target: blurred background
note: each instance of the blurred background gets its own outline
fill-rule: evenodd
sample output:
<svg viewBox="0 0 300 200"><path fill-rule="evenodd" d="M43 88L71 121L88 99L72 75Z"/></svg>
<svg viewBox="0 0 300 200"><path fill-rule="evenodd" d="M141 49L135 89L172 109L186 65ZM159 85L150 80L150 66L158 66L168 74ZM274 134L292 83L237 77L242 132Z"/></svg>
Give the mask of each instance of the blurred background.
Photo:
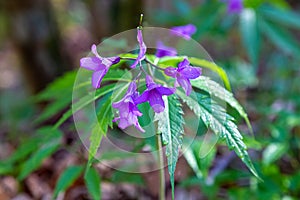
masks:
<svg viewBox="0 0 300 200"><path fill-rule="evenodd" d="M62 103L61 98L70 99L72 94L69 90L75 77L71 71L78 69L80 58L86 55L93 43L98 44L105 38L137 26L140 13L144 13L144 26L171 27L191 23L197 26L197 31L193 38L205 48L219 66L223 67L228 74L234 94L247 111L254 130L255 139L246 136L246 142L251 156L264 181L259 183L246 169L240 160L221 145L212 152L209 158L202 160L195 157L197 165L191 166L183 156L179 159L175 180L176 184L175 195L179 199L300 199L300 67L300 2L296 0L243 0L243 9L231 10L229 1L209 0L163 0L159 1L129 0L0 0L0 161L0 199L50 199L57 181L66 168L72 166L73 171L86 162L86 155L75 133L71 118L58 132L48 134L50 138L45 138L42 134L51 132L50 126L57 121L68 106L68 101ZM154 187L158 181L158 172L143 174L130 174L119 172L97 164L95 171L99 177L102 199L157 199L158 189ZM65 199L94 199L81 174L75 177L60 190L66 192L58 198ZM240 120L241 132L248 133L244 122ZM46 141L54 141L55 145L44 148ZM46 88L48 91L47 95L37 95ZM167 179L167 196L170 197L170 187ZM49 84L63 76L54 84Z"/></svg>

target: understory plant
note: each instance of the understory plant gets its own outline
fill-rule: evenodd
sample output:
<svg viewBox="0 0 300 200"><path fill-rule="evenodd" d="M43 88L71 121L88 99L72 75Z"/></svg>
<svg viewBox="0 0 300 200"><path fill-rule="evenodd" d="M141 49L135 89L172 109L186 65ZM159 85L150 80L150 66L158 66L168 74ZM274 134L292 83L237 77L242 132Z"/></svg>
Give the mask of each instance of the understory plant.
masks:
<svg viewBox="0 0 300 200"><path fill-rule="evenodd" d="M106 57L99 55L96 44L91 46L91 55L80 59L80 67L92 72L91 78L87 77L85 83L91 84L94 90L87 94L73 103L71 108L62 116L54 126L55 130L71 116L89 104L96 102L97 122L89 137L90 143L87 170L91 167L94 161L102 139L108 131L116 125L122 130L132 126L143 135L145 130L140 122L151 115L153 117L151 122L156 128L156 138L158 153L157 158L160 171L160 200L165 198L164 166L162 148L165 147L165 152L172 190L172 196L174 200L174 174L181 147L184 143L185 131L185 121L184 107L189 108L202 123L205 127L215 133L220 139L226 143L230 150L234 150L255 177L260 178L252 163L242 136L235 122L235 118L227 113L226 107L227 105L234 109L243 117L249 128L249 132L253 132L246 112L231 92L228 78L224 70L211 61L179 54L177 49L166 45L158 39L155 53L149 52L143 37L142 16L140 24L137 28L137 52L117 54L111 57ZM191 24L170 29L169 34L189 41L196 31L196 27ZM225 87L203 74L204 69L217 74L221 79ZM141 109L143 105L150 105L152 112ZM47 113L39 118L48 118L52 113ZM64 105L55 106L64 106L71 102L69 96ZM76 78L73 73L72 78Z"/></svg>
<svg viewBox="0 0 300 200"><path fill-rule="evenodd" d="M153 123L157 122L157 134L159 146L163 145L166 146L165 153L167 157L171 184L172 188L172 198L174 198L174 174L179 153L179 150L183 143L184 129L185 120L184 119L183 104L186 104L204 123L207 128L209 128L222 139L225 140L229 148L235 151L253 174L258 177L256 170L252 164L242 137L234 120L218 102L211 97L215 97L222 101L224 101L237 110L241 116L245 119L251 129L247 115L232 93L208 77L201 75L202 68L207 68L216 71L223 78L225 85L229 86L229 82L224 71L219 67L211 62L192 57L177 55L177 49L166 46L159 40L155 55L148 54L146 45L143 39L143 29L141 25L137 28L137 40L139 47L137 54L122 54L111 57L102 57L98 54L96 44L91 47L92 56L85 57L80 60L81 67L92 71L91 83L94 88L98 90L110 87L113 82L102 87L102 82L105 82L105 77L111 81L107 76L109 71L113 74L115 65L122 61L131 63L128 68L138 70L134 77L120 89L127 92L121 97L108 98L107 102L112 102L112 104L104 103L105 109L116 110L115 118L112 114L105 115L101 115L100 121L101 127L100 134L105 135L108 126L112 126L112 122L117 123L120 129L125 129L130 126L133 126L142 133L145 131L138 121L146 114L139 111L139 105L148 102L154 112L154 119ZM170 30L170 34L174 34L187 40L191 40L191 35L196 32L196 27L191 24L183 26L175 27ZM100 144L101 140L96 138L92 133L91 138L98 142L91 141L89 156L89 166ZM160 195L162 200L164 197L164 186L160 186L163 188ZM145 82L146 88L139 88L140 84ZM191 95L193 86L195 88L194 95ZM159 74L162 78L158 78L153 74ZM101 137L98 133L93 133ZM160 176L165 176L162 172ZM118 81L117 77L114 81Z"/></svg>

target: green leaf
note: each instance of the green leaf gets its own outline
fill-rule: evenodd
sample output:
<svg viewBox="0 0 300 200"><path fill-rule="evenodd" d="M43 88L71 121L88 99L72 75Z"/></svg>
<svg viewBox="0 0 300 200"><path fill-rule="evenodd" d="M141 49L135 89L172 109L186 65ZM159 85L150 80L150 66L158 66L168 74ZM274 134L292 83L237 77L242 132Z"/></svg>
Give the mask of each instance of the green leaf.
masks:
<svg viewBox="0 0 300 200"><path fill-rule="evenodd" d="M43 110L43 111L34 121L35 124L40 123L48 119L56 114L62 110L69 104L71 103L72 99L72 94L73 86L75 79L76 75L76 71L72 71L65 74L61 77L58 78L53 82L44 90L35 97L34 96L35 101L39 102L44 101L51 101Z"/></svg>
<svg viewBox="0 0 300 200"><path fill-rule="evenodd" d="M100 147L101 141L103 137L104 134L98 126L94 126L94 128L92 130L91 135L89 139L90 141L89 152L87 168L91 167L93 160L96 154L99 147Z"/></svg>
<svg viewBox="0 0 300 200"><path fill-rule="evenodd" d="M87 186L88 191L92 198L93 199L101 199L101 180L98 172L93 168L89 168L87 172L84 177L86 188Z"/></svg>
<svg viewBox="0 0 300 200"><path fill-rule="evenodd" d="M129 173L121 171L114 171L111 177L111 180L112 182L117 184L122 183L127 183L134 184L140 186L144 186L145 184L145 182L141 174L135 173Z"/></svg>
<svg viewBox="0 0 300 200"><path fill-rule="evenodd" d="M41 114L34 121L34 123L40 123L48 119L64 109L70 104L72 103L72 95L73 89L80 90L84 86L91 85L91 81L87 78L88 81L81 83L74 88L73 87L76 79L77 71L73 71L67 73L53 82L43 91L35 97L35 100L39 102L42 101L52 101L45 108ZM102 80L102 83L109 81L122 81L129 82L132 80L131 73L126 70L114 69L110 68L109 70Z"/></svg>
<svg viewBox="0 0 300 200"><path fill-rule="evenodd" d="M24 142L20 144L16 150L6 161L6 162L11 163L13 163L17 161L21 160L25 158L39 147L39 142L41 138L39 138L33 137L35 138L30 138L30 140L24 141Z"/></svg>
<svg viewBox="0 0 300 200"><path fill-rule="evenodd" d="M57 128L70 117L75 113L89 104L93 102L99 98L110 92L111 92L116 89L116 90L119 89L120 86L116 86L115 88L115 84L111 84L102 87L95 92L91 92L87 94L71 106L73 107L68 110L64 114L54 126L54 128Z"/></svg>
<svg viewBox="0 0 300 200"><path fill-rule="evenodd" d="M113 127L112 126L113 112L112 114L111 102L112 104L111 98L108 98L104 104L102 106L97 115L97 120L96 124L95 124L90 137L90 145L89 149L88 166L89 167L91 166L93 158L94 158L101 143L102 137L105 136L109 126Z"/></svg>
<svg viewBox="0 0 300 200"><path fill-rule="evenodd" d="M62 133L59 130L55 129L53 131L52 127L43 127L37 130L37 134L33 135L33 137L28 138L24 138L24 141L22 140L15 152L11 155L9 157L5 162L13 163L21 160L25 158L30 154L39 148L40 145L48 142L49 141L61 136Z"/></svg>
<svg viewBox="0 0 300 200"><path fill-rule="evenodd" d="M259 51L260 44L258 27L257 18L256 12L252 9L243 9L242 13L240 15L240 30L243 44L247 51L249 57L251 61L254 66L257 66Z"/></svg>
<svg viewBox="0 0 300 200"><path fill-rule="evenodd" d="M220 99L224 101L230 105L232 107L237 110L239 114L243 117L246 122L251 133L253 132L252 129L252 127L248 118L247 114L239 103L234 97L233 94L214 81L209 78L210 77L201 76L200 77L196 79L191 81L192 86L193 86L202 90L203 90L211 95Z"/></svg>
<svg viewBox="0 0 300 200"><path fill-rule="evenodd" d="M37 101L52 100L58 99L62 99L62 95L64 96L68 96L71 101L71 96L73 88L73 85L76 77L77 71L70 71L72 72L68 72L62 76L58 78L53 82L49 84L49 86L35 97L36 102Z"/></svg>
<svg viewBox="0 0 300 200"><path fill-rule="evenodd" d="M66 168L62 173L59 178L55 187L53 195L53 199L55 199L58 195L59 193L64 191L73 184L75 180L79 177L83 169L83 167L81 166L71 166L67 168Z"/></svg>
<svg viewBox="0 0 300 200"><path fill-rule="evenodd" d="M271 143L271 144L267 146L267 147L263 152L263 163L266 165L268 165L280 158L283 154L285 154L288 149L287 145L283 143Z"/></svg>
<svg viewBox="0 0 300 200"><path fill-rule="evenodd" d="M227 75L225 71L220 67L214 63L209 61L192 57L190 58L189 59L190 63L193 65L202 67L207 68L217 73L223 81L226 88L230 91L231 89L230 83Z"/></svg>
<svg viewBox="0 0 300 200"><path fill-rule="evenodd" d="M112 106L112 98L108 98L104 104L103 104L101 108L97 114L99 128L100 128L102 133L105 135L106 135L108 128L109 125L112 129L113 122L112 124L113 117Z"/></svg>
<svg viewBox="0 0 300 200"><path fill-rule="evenodd" d="M112 127L113 123L112 124L113 117L112 108L111 104L122 95L129 85L129 83L125 84L120 84L116 86L116 90L117 92L113 97L109 97L103 105L97 114L97 122L94 126L90 137L90 143L88 160L88 164L87 169L91 166L93 159L94 158L101 143L102 137L105 136L108 129L108 126Z"/></svg>
<svg viewBox="0 0 300 200"><path fill-rule="evenodd" d="M259 24L261 27L262 32L265 33L266 37L270 39L270 41L276 45L279 48L285 52L292 55L296 56L300 56L300 48L299 43L295 39L288 31L283 28L276 25L263 20L258 21L260 22Z"/></svg>
<svg viewBox="0 0 300 200"><path fill-rule="evenodd" d="M239 131L237 126L234 122L234 118L227 114L225 109L220 106L214 101L210 97L208 94L197 93L197 95L192 97L188 96L184 96L186 95L178 90L177 93L184 102L193 110L196 115L202 119L206 126L210 128L213 132L221 138L225 140L229 149L234 150L236 153L246 165L253 174L259 179L260 179L255 169L247 152L247 148L243 141L243 138Z"/></svg>
<svg viewBox="0 0 300 200"><path fill-rule="evenodd" d="M38 124L50 118L61 111L62 110L68 106L71 102L71 94L67 96L65 94L68 92L64 92L63 91L64 95L60 96L60 99L58 99L46 106L46 107L40 115L35 119L33 123L36 124Z"/></svg>
<svg viewBox="0 0 300 200"><path fill-rule="evenodd" d="M198 178L201 179L203 178L203 174L197 162L197 155L195 154L194 153L192 148L191 147L187 147L185 151L184 152L184 156L186 160L190 167L191 167Z"/></svg>
<svg viewBox="0 0 300 200"><path fill-rule="evenodd" d="M161 133L166 143L166 154L168 161L168 166L170 177L171 184L172 188L172 196L174 200L174 174L178 157L179 149L181 147L183 140L183 135L184 131L183 127L184 121L183 116L183 112L181 106L181 104L175 94L168 97L164 96L165 107L164 111L155 115L154 121L158 121L158 133Z"/></svg>
<svg viewBox="0 0 300 200"><path fill-rule="evenodd" d="M28 176L28 174L29 174L40 166L43 160L45 159L55 152L58 148L60 144L62 135L59 131L59 135L55 139L48 141L29 158L21 167L21 169L20 173L18 177L19 180L22 180Z"/></svg>
<svg viewBox="0 0 300 200"><path fill-rule="evenodd" d="M203 145L208 145L205 143L209 143L207 140L198 138L193 138L193 142L184 140L183 146L184 152L184 158L185 156L187 162L193 170L197 177L202 180L207 177L210 168L213 163L216 154L216 150L214 147L206 151L207 155L204 157L200 157L200 149L203 148Z"/></svg>
<svg viewBox="0 0 300 200"><path fill-rule="evenodd" d="M8 163L4 161L0 161L0 175L4 175L6 176L14 171L14 165L13 165L10 163Z"/></svg>
<svg viewBox="0 0 300 200"><path fill-rule="evenodd" d="M193 24L197 26L197 31L193 36L194 39L195 37L198 42L199 38L205 34L213 32L213 30L212 30L218 22L222 16L221 15L223 9L220 9L220 4L217 2L209 1L211 2L206 1L208 2L203 2L201 5L196 8L194 8L192 13L194 21Z"/></svg>
<svg viewBox="0 0 300 200"><path fill-rule="evenodd" d="M292 28L300 28L300 15L290 10L285 9L281 9L274 7L268 6L264 6L258 9L259 12L268 19L274 22L282 24L284 26L288 26Z"/></svg>

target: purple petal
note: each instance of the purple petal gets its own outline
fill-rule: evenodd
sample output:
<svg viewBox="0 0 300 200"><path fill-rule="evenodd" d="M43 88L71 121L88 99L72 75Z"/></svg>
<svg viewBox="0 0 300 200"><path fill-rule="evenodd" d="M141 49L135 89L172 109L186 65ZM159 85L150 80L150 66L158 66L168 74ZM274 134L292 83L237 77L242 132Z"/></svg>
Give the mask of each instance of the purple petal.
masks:
<svg viewBox="0 0 300 200"><path fill-rule="evenodd" d="M147 75L146 78L146 83L147 87L153 84L155 84L155 83L152 78L151 76Z"/></svg>
<svg viewBox="0 0 300 200"><path fill-rule="evenodd" d="M154 91L153 91L149 97L149 103L152 108L153 108L154 112L159 113L163 111L165 107L164 102L161 95L158 92Z"/></svg>
<svg viewBox="0 0 300 200"><path fill-rule="evenodd" d="M145 131L140 125L138 121L138 119L135 124L134 124L137 129L142 132L146 132Z"/></svg>
<svg viewBox="0 0 300 200"><path fill-rule="evenodd" d="M131 125L127 120L128 119L122 118L121 117L118 125L121 129L124 129Z"/></svg>
<svg viewBox="0 0 300 200"><path fill-rule="evenodd" d="M120 120L120 117L117 117L113 119L112 122L116 122L116 121Z"/></svg>
<svg viewBox="0 0 300 200"><path fill-rule="evenodd" d="M189 66L190 62L189 63L188 59L185 58L185 59L178 64L178 70L182 70L184 67Z"/></svg>
<svg viewBox="0 0 300 200"><path fill-rule="evenodd" d="M177 35L178 36L182 37L187 40L190 40L191 39L191 35L193 35L196 31L197 29L195 28L197 27L192 24L188 24L184 26L171 27L173 28L171 28L173 34Z"/></svg>
<svg viewBox="0 0 300 200"><path fill-rule="evenodd" d="M175 88L169 88L161 86L159 87L157 87L156 90L162 95L169 95L173 94L176 90Z"/></svg>
<svg viewBox="0 0 300 200"><path fill-rule="evenodd" d="M139 131L144 132L145 132L140 125L138 121L138 119L136 115L133 114L135 113L131 113L127 116L129 117L127 118L129 123L135 126Z"/></svg>
<svg viewBox="0 0 300 200"><path fill-rule="evenodd" d="M101 64L101 60L97 57L85 57L81 59L80 60L80 66L84 68L89 70L96 71L104 68L103 67Z"/></svg>
<svg viewBox="0 0 300 200"><path fill-rule="evenodd" d="M136 104L140 104L144 102L148 101L149 93L149 91L144 91L141 95L136 98L135 101Z"/></svg>
<svg viewBox="0 0 300 200"><path fill-rule="evenodd" d="M112 107L118 109L123 107L124 105L124 99L121 99L121 100L117 102L113 102L112 105Z"/></svg>
<svg viewBox="0 0 300 200"><path fill-rule="evenodd" d="M92 86L95 88L99 88L102 80L105 75L106 74L108 69L106 67L104 70L96 71L93 73L92 78Z"/></svg>
<svg viewBox="0 0 300 200"><path fill-rule="evenodd" d="M101 58L97 51L97 47L94 43L91 48L92 53L97 57Z"/></svg>
<svg viewBox="0 0 300 200"><path fill-rule="evenodd" d="M145 58L146 48L147 50L147 48L143 40L142 33L141 29L138 29L137 32L137 38L139 45L140 50L137 58L134 63L129 67L134 68Z"/></svg>
<svg viewBox="0 0 300 200"><path fill-rule="evenodd" d="M180 75L186 78L190 79L194 79L198 78L201 74L201 68L197 67L193 67L189 66L190 67L187 67L183 69L182 70L180 73Z"/></svg>
<svg viewBox="0 0 300 200"><path fill-rule="evenodd" d="M137 40L140 45L144 42L143 41L142 30L138 28L137 31Z"/></svg>
<svg viewBox="0 0 300 200"><path fill-rule="evenodd" d="M136 83L133 81L132 81L129 86L126 94L130 94L130 95L134 94L137 88Z"/></svg>
<svg viewBox="0 0 300 200"><path fill-rule="evenodd" d="M107 58L111 63L112 64L116 64L120 61L120 57L116 56L117 57L111 57Z"/></svg>
<svg viewBox="0 0 300 200"><path fill-rule="evenodd" d="M131 68L135 68L141 61L141 57L138 55L137 59L135 61L130 67Z"/></svg>
<svg viewBox="0 0 300 200"><path fill-rule="evenodd" d="M132 109L132 111L134 114L134 115L138 116L142 116L143 114L138 110L136 106L134 107L136 108Z"/></svg>
<svg viewBox="0 0 300 200"><path fill-rule="evenodd" d="M177 69L173 67L168 67L164 69L164 73L169 76L175 78L177 73Z"/></svg>
<svg viewBox="0 0 300 200"><path fill-rule="evenodd" d="M176 56L177 54L177 50L174 48L166 46L160 41L158 41L157 44L157 50L155 56L156 54L156 57L160 58L166 56Z"/></svg>
<svg viewBox="0 0 300 200"><path fill-rule="evenodd" d="M182 78L178 78L177 80L180 85L184 90L185 91L187 96L189 96L191 92L192 88L191 84L189 80L189 79Z"/></svg>

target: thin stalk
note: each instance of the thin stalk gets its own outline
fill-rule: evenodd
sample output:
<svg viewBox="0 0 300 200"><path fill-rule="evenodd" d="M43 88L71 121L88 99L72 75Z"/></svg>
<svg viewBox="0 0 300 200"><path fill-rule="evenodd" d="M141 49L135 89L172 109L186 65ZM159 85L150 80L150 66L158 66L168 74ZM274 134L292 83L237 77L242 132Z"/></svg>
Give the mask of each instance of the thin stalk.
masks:
<svg viewBox="0 0 300 200"><path fill-rule="evenodd" d="M159 199L161 200L165 200L165 177L164 168L163 151L162 146L161 135L159 134L157 134L157 148L158 146L157 153L158 158L159 174L159 178L160 176L159 183L159 189L160 187L159 194Z"/></svg>
<svg viewBox="0 0 300 200"><path fill-rule="evenodd" d="M154 77L154 74L149 63L147 63L148 69L149 72L152 77Z"/></svg>
<svg viewBox="0 0 300 200"><path fill-rule="evenodd" d="M147 59L144 60L148 63L149 63L149 64L157 69L162 70L164 70L164 68L162 68L151 62Z"/></svg>

